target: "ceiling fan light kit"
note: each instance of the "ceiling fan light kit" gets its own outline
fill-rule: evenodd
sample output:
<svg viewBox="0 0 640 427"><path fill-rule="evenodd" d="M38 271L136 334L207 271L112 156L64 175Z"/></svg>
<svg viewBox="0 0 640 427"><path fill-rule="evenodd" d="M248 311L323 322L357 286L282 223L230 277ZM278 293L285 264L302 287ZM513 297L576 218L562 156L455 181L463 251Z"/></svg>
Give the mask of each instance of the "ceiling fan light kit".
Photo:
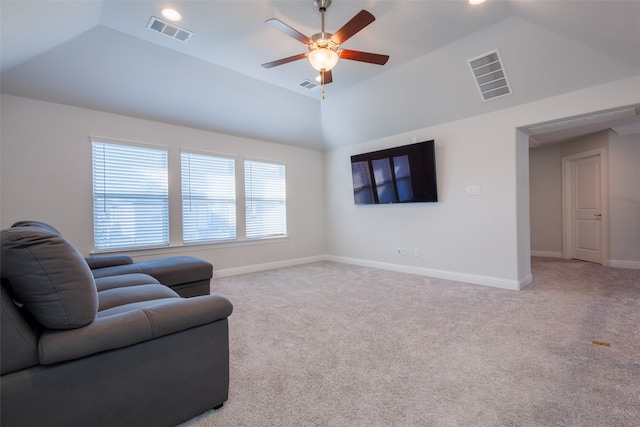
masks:
<svg viewBox="0 0 640 427"><path fill-rule="evenodd" d="M317 49L311 50L308 57L312 67L319 71L329 71L334 68L338 61L339 56L336 52L327 48L319 48Z"/></svg>
<svg viewBox="0 0 640 427"><path fill-rule="evenodd" d="M375 17L368 11L362 10L334 34L325 32L325 22L324 15L332 0L313 0L314 5L321 12L321 32L309 38L276 18L268 19L265 23L308 46L308 52L300 54L263 64L263 68L271 68L304 58L308 58L313 68L320 72L320 81L322 85L322 97L324 100L324 85L333 82L332 71L340 58L379 65L384 65L388 60L390 56L344 49L340 49L340 45L374 21Z"/></svg>

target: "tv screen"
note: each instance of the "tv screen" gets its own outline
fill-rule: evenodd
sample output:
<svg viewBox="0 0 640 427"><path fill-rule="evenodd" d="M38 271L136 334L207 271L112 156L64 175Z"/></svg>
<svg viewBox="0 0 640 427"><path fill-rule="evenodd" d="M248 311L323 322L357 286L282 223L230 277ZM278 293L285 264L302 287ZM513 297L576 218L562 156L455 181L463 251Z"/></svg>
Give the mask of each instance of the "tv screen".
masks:
<svg viewBox="0 0 640 427"><path fill-rule="evenodd" d="M422 142L351 156L352 175L354 200L357 205L398 203L437 202L437 189L435 159L435 147L434 140Z"/></svg>

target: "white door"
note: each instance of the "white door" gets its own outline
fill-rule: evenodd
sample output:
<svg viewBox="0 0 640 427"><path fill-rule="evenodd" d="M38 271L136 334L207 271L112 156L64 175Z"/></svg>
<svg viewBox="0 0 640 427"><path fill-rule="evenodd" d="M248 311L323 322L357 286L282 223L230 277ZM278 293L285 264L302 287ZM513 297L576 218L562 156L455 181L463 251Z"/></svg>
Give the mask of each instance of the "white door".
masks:
<svg viewBox="0 0 640 427"><path fill-rule="evenodd" d="M601 160L600 154L590 157L572 161L572 186L573 192L572 196L573 238L573 258L586 261L602 264L602 230L602 215Z"/></svg>

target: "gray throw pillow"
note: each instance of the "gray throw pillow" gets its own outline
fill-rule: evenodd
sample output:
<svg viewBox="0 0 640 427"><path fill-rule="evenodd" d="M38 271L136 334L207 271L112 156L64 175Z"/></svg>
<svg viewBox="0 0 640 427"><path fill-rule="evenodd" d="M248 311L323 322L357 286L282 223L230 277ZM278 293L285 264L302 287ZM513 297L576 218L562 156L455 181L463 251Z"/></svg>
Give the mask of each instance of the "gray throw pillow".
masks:
<svg viewBox="0 0 640 427"><path fill-rule="evenodd" d="M14 298L44 327L52 329L70 329L82 327L93 321L97 313L98 301L96 286L88 265L78 251L65 239L59 235L42 227L34 226L19 226L1 230L1 245L2 277L7 279Z"/></svg>

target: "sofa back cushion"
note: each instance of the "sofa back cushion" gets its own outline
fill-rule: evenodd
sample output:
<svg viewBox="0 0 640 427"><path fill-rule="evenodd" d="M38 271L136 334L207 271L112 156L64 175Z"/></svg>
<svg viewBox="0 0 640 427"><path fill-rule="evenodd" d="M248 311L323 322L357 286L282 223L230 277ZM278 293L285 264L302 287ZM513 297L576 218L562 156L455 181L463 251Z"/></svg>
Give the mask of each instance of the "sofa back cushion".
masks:
<svg viewBox="0 0 640 427"><path fill-rule="evenodd" d="M10 227L22 227L31 226L43 228L46 230L50 231L55 234L61 236L62 234L55 228L49 224L40 221L30 220L23 220L15 223Z"/></svg>
<svg viewBox="0 0 640 427"><path fill-rule="evenodd" d="M93 276L85 260L71 244L58 234L39 226L28 225L12 227L1 231L1 275L8 283L13 296L44 327L52 329L70 329L82 327L94 320L97 312L98 303L97 292Z"/></svg>

